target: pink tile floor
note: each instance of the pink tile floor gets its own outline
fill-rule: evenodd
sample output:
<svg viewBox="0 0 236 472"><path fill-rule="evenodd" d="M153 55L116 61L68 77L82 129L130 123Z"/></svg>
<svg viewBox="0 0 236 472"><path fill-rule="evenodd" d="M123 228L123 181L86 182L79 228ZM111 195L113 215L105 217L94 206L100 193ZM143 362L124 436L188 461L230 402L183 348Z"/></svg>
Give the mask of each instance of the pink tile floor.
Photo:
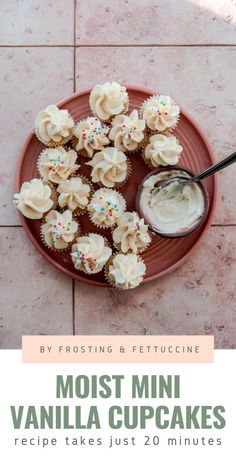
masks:
<svg viewBox="0 0 236 472"><path fill-rule="evenodd" d="M47 264L27 240L11 202L16 161L25 138L32 127L35 113L46 105L60 100L74 91L107 80L114 80L152 87L173 97L193 115L208 135L216 155L220 159L236 149L236 134L234 130L236 118L236 0L165 0L103 0L56 0L12 0L8 2L0 0L0 76L1 80L0 99L0 146L1 150L0 169L0 348L12 348L21 347L21 334L214 334L216 348L236 348L236 305L235 301L236 265L236 205L235 190L236 166L221 173L219 205L211 228L204 242L181 268L157 281L130 292L122 293L109 289L92 288L72 281Z"/></svg>

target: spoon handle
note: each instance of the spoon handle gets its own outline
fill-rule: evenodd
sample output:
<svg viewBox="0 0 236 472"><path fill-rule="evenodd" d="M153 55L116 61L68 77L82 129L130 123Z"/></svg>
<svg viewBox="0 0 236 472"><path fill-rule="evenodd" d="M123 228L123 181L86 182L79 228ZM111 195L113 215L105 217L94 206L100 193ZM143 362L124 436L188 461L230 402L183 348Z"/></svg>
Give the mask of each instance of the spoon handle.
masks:
<svg viewBox="0 0 236 472"><path fill-rule="evenodd" d="M236 152L235 152L229 156L221 161L217 163L205 170L201 173L195 176L191 179L192 182L196 182L207 177L224 168L232 164L236 161Z"/></svg>

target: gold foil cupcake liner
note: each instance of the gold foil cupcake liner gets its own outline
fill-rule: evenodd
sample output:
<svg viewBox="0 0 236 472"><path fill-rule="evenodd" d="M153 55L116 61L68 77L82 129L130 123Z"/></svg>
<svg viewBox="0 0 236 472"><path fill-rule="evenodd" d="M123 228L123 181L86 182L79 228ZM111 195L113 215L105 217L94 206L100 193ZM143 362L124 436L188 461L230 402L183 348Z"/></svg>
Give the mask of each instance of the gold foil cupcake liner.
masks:
<svg viewBox="0 0 236 472"><path fill-rule="evenodd" d="M114 259L118 254L127 255L119 251L119 252L112 254L112 255L105 265L104 267L104 271L105 279L111 286L117 290L123 291L124 290L131 290L131 288L125 289L121 287L116 286L115 282L109 278L109 266L112 265ZM137 253L137 258L139 262L142 262L145 266L146 268L146 265L144 261L140 255L138 254ZM146 271L145 272L146 274Z"/></svg>
<svg viewBox="0 0 236 472"><path fill-rule="evenodd" d="M104 230L105 229L110 229L112 230L117 223L115 221L114 224L108 226L108 225L103 222L100 223L102 224L98 224L93 221L93 216L96 211L92 212L92 211L88 209L88 216L91 222L96 228ZM127 205L126 201L122 194L116 190L105 187L103 187L104 189L113 191L114 192L118 195L119 199L120 202L124 209L124 213L126 211Z"/></svg>

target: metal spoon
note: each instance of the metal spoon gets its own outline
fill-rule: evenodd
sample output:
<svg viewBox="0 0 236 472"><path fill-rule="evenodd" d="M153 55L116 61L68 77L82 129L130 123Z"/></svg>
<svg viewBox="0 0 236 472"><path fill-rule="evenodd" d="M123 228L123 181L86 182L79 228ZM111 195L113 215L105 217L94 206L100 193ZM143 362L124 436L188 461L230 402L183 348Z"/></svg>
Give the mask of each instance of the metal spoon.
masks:
<svg viewBox="0 0 236 472"><path fill-rule="evenodd" d="M174 182L175 182L179 185L184 186L184 185L193 183L198 182L203 179L215 173L232 164L236 161L236 152L235 152L229 156L216 164L213 165L202 172L201 173L190 178L186 177L176 177L169 180L158 186L155 193L156 194L167 187Z"/></svg>

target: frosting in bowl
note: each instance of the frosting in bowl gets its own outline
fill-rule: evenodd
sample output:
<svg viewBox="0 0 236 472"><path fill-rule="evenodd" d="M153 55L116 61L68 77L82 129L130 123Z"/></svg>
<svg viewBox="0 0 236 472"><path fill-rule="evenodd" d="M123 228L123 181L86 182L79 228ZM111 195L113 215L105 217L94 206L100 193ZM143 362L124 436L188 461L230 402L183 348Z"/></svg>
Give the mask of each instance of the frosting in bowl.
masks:
<svg viewBox="0 0 236 472"><path fill-rule="evenodd" d="M60 194L58 200L59 205L62 209L67 206L71 211L75 211L77 209L84 210L87 206L89 202L89 199L91 191L90 185L83 183L83 179L80 177L75 177L67 180L59 185L57 189L58 193Z"/></svg>
<svg viewBox="0 0 236 472"><path fill-rule="evenodd" d="M41 179L32 179L31 181L25 182L21 185L20 192L15 194L13 202L19 211L26 217L30 219L38 219L42 218L44 214L50 210L54 204L52 197L52 190L47 184L43 183Z"/></svg>
<svg viewBox="0 0 236 472"><path fill-rule="evenodd" d="M161 134L157 134L150 137L149 142L145 149L145 160L149 163L154 167L173 165L177 164L180 158L183 147L179 143L178 139L174 135L166 136Z"/></svg>
<svg viewBox="0 0 236 472"><path fill-rule="evenodd" d="M78 223L73 220L71 211L67 210L62 213L60 213L54 210L52 210L46 215L45 222L41 227L41 233L46 245L53 249L62 250L67 248L72 243L75 238L78 231Z"/></svg>
<svg viewBox="0 0 236 472"><path fill-rule="evenodd" d="M128 95L125 87L121 86L116 82L109 82L101 85L97 84L91 91L89 101L91 110L102 120L109 120L112 116L117 115L125 111L128 107Z"/></svg>
<svg viewBox="0 0 236 472"><path fill-rule="evenodd" d="M74 125L74 120L69 114L68 110L61 110L55 105L50 105L45 109L38 113L35 119L35 130L38 137L42 142L46 144L52 142L59 145L59 144L63 143L70 138Z"/></svg>
<svg viewBox="0 0 236 472"><path fill-rule="evenodd" d="M105 239L101 235L93 233L89 233L88 235L77 238L76 243L72 246L72 250L71 254L72 260L76 269L84 272L88 274L95 274L101 271L108 260L111 256L112 252L111 248L108 247Z"/></svg>
<svg viewBox="0 0 236 472"><path fill-rule="evenodd" d="M133 110L129 116L123 115L119 115L112 120L112 126L111 130L109 134L109 138L114 141L114 144L116 148L122 151L133 151L138 148L139 144L143 141L144 138L145 120L140 120L138 116L138 110Z"/></svg>
<svg viewBox="0 0 236 472"><path fill-rule="evenodd" d="M192 183L181 186L176 181L166 187L157 191L157 184L176 177L190 178L186 172L178 170L172 171L165 171L152 175L144 181L140 197L140 209L145 219L155 231L164 235L176 235L187 232L199 224L205 212L205 201L202 187L197 183Z"/></svg>
<svg viewBox="0 0 236 472"><path fill-rule="evenodd" d="M73 132L73 134L77 141L75 147L77 151L85 150L90 158L94 155L94 151L98 151L103 149L110 142L108 136L109 131L109 127L103 124L101 124L100 120L96 117L88 117L77 124Z"/></svg>
<svg viewBox="0 0 236 472"><path fill-rule="evenodd" d="M146 267L144 263L140 257L135 254L118 254L113 257L111 265L110 263L107 273L108 280L117 288L122 289L132 289L138 286L143 280L146 271Z"/></svg>
<svg viewBox="0 0 236 472"><path fill-rule="evenodd" d="M145 101L142 107L142 116L146 121L148 129L149 128L153 131L157 131L161 132L168 129L173 128L177 125L180 113L180 109L169 96L159 95L161 96L153 96Z"/></svg>
<svg viewBox="0 0 236 472"><path fill-rule="evenodd" d="M73 150L66 151L62 146L55 148L48 148L42 151L39 157L38 162L38 169L41 176L45 182L50 181L57 184L63 183L69 176L77 171L80 166L76 164L77 157L77 153Z"/></svg>
<svg viewBox="0 0 236 472"><path fill-rule="evenodd" d="M92 168L91 174L92 182L96 183L100 183L106 187L111 188L115 187L117 184L121 184L126 180L128 171L127 158L125 154L114 147L108 147L101 151L96 153L91 161L87 162L87 165L91 166Z"/></svg>
<svg viewBox="0 0 236 472"><path fill-rule="evenodd" d="M117 228L113 232L113 240L115 244L123 253L132 252L136 253L141 252L150 244L151 240L148 230L148 225L146 225L136 212L125 212L119 219Z"/></svg>
<svg viewBox="0 0 236 472"><path fill-rule="evenodd" d="M118 221L120 217L124 212L126 208L126 203L124 199L121 194L113 190L105 188L101 188L95 192L88 207L89 212L91 220L96 226L101 227L111 227L115 225Z"/></svg>

